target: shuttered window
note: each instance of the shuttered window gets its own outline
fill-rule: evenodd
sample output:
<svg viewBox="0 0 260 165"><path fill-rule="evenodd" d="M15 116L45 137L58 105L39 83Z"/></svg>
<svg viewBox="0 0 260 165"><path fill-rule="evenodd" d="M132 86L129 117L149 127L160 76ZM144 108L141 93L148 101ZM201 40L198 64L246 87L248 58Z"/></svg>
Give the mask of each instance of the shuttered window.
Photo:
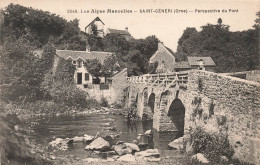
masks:
<svg viewBox="0 0 260 165"><path fill-rule="evenodd" d="M85 73L85 81L89 81L89 73Z"/></svg>

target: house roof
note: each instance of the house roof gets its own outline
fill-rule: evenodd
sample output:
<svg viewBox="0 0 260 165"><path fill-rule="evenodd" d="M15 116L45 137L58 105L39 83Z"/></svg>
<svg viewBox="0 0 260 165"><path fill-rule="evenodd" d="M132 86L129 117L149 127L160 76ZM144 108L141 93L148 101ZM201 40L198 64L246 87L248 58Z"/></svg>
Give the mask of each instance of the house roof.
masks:
<svg viewBox="0 0 260 165"><path fill-rule="evenodd" d="M60 57L61 57L67 60L67 59L71 58L72 60L76 60L80 59L85 60L90 59L90 60L94 59L98 59L101 63L103 63L105 59L113 54L112 52L107 52L91 51L92 52L80 51L64 50L56 50L56 54Z"/></svg>
<svg viewBox="0 0 260 165"><path fill-rule="evenodd" d="M165 53L169 55L169 57L173 58L174 60L175 58L173 54L172 50L164 46L162 42L159 42L158 44L158 48L156 52L154 53L150 59L150 64L152 59L153 60L157 55L164 54Z"/></svg>
<svg viewBox="0 0 260 165"><path fill-rule="evenodd" d="M125 68L123 69L112 76L111 79L115 79L121 76L122 76L123 73L127 72L127 68Z"/></svg>
<svg viewBox="0 0 260 165"><path fill-rule="evenodd" d="M191 66L194 65L199 65L198 62L199 60L203 60L204 64L204 66L215 66L216 65L212 59L211 57L187 57L188 59L188 61Z"/></svg>
<svg viewBox="0 0 260 165"><path fill-rule="evenodd" d="M188 63L190 62L184 61L180 61L182 62L177 62L174 64L174 68L191 68L190 64Z"/></svg>
<svg viewBox="0 0 260 165"><path fill-rule="evenodd" d="M91 25L94 21L101 21L103 25L105 25L103 21L98 17L97 17L84 28L86 28Z"/></svg>
<svg viewBox="0 0 260 165"><path fill-rule="evenodd" d="M126 30L120 30L108 28L109 33L112 34L126 35L132 35Z"/></svg>

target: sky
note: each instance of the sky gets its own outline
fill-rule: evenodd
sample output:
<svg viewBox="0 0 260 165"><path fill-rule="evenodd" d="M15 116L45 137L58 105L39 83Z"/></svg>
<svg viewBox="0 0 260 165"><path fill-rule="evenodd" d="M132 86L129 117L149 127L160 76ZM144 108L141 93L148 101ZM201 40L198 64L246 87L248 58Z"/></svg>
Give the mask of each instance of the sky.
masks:
<svg viewBox="0 0 260 165"><path fill-rule="evenodd" d="M98 16L105 24L107 28L121 29L122 30L127 27L132 36L137 39L146 37L152 35L154 35L168 47L175 51L177 47L179 39L187 27L195 27L199 32L201 29L200 27L205 25L208 23L213 24L217 23L218 18L222 18L222 23L230 26L230 31L241 31L251 29L255 22L256 16L256 12L260 10L260 0L197 0L195 1L189 0L121 0L44 0L0 0L0 8L3 8L7 6L11 3L18 4L24 6L51 12L61 16L67 20L79 19L79 25L82 31L84 31L84 27L88 25L92 20ZM108 13L107 9L116 10L125 10L132 11L132 13ZM102 10L106 11L103 13L91 13L91 9ZM154 13L140 12L140 10L145 11L149 9L153 9ZM168 13L157 12L167 9ZM202 10L211 10L211 12L203 13ZM176 13L173 12L177 10L183 11ZM88 14L83 12L89 10ZM74 13L76 9L78 13ZM221 12L216 12L217 9Z"/></svg>

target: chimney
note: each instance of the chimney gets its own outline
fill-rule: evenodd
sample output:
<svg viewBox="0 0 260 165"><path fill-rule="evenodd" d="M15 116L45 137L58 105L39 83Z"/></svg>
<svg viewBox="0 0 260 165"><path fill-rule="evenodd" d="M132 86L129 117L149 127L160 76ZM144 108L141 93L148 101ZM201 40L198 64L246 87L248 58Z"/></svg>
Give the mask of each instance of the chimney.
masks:
<svg viewBox="0 0 260 165"><path fill-rule="evenodd" d="M164 43L160 41L158 43L158 49L160 49L164 47Z"/></svg>
<svg viewBox="0 0 260 165"><path fill-rule="evenodd" d="M128 31L128 27L126 27L125 30Z"/></svg>
<svg viewBox="0 0 260 165"><path fill-rule="evenodd" d="M86 52L90 52L90 47L88 43L88 40L86 40Z"/></svg>

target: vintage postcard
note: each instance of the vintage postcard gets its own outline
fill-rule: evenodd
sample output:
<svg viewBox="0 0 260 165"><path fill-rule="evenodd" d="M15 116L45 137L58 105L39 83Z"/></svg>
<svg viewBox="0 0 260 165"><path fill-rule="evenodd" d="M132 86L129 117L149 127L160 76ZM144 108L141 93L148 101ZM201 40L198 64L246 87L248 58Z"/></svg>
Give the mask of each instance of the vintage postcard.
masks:
<svg viewBox="0 0 260 165"><path fill-rule="evenodd" d="M111 164L173 164L180 165L215 164L260 164L260 53L260 0L137 0L0 0L0 165L41 165L52 164L56 165Z"/></svg>

